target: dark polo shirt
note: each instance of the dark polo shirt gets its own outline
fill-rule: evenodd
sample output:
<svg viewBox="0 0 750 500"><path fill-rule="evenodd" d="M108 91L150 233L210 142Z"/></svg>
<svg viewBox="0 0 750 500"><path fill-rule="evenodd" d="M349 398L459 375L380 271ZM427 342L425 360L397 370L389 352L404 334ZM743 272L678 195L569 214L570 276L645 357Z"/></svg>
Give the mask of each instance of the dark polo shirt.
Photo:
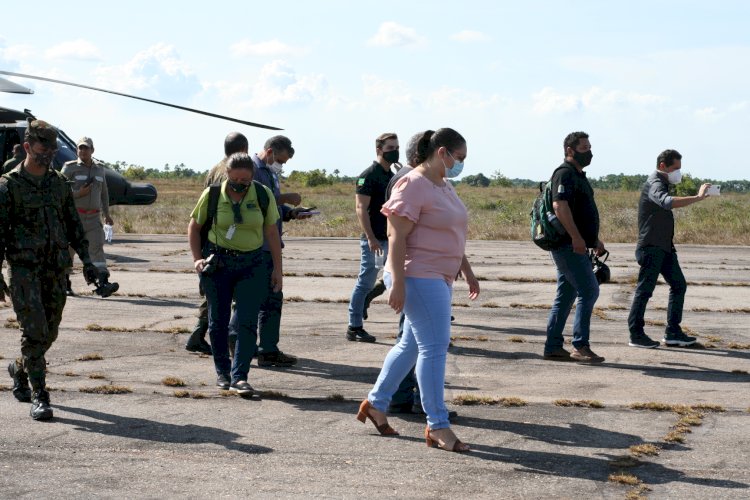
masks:
<svg viewBox="0 0 750 500"><path fill-rule="evenodd" d="M668 253L673 251L674 219L672 209L673 197L669 195L669 185L665 176L654 171L648 178L643 187L639 203L638 220L639 233L637 247L653 246L661 249Z"/></svg>
<svg viewBox="0 0 750 500"><path fill-rule="evenodd" d="M576 226L588 248L595 248L598 239L600 221L598 209L595 202L593 190L584 172L579 172L573 164L565 162L552 175L552 201L566 201L569 206ZM570 244L572 240L569 235L565 235L560 244Z"/></svg>
<svg viewBox="0 0 750 500"><path fill-rule="evenodd" d="M387 219L380 211L386 199L385 196L387 187L394 174L390 170L386 171L383 168L378 162L374 162L371 166L361 173L357 180L356 189L356 193L360 195L365 195L371 197L368 212L371 228L377 240L387 240Z"/></svg>

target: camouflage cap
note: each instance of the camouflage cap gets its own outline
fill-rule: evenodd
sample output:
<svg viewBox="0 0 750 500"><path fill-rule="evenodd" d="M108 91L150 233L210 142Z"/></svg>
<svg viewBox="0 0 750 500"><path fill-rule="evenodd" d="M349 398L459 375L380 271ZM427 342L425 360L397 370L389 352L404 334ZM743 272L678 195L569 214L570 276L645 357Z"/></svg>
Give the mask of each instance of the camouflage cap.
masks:
<svg viewBox="0 0 750 500"><path fill-rule="evenodd" d="M77 147L84 145L92 149L94 148L92 139L89 137L84 136L77 141L76 146Z"/></svg>
<svg viewBox="0 0 750 500"><path fill-rule="evenodd" d="M58 134L57 129L48 123L42 120L34 120L29 122L25 132L24 138L25 142L33 141L52 146L56 146L57 136Z"/></svg>

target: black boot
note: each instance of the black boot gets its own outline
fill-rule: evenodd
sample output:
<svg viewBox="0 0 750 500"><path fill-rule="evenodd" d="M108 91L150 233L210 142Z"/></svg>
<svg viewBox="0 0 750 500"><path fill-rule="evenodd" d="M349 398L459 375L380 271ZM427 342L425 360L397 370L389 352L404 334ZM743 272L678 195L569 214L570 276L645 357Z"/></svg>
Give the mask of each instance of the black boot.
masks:
<svg viewBox="0 0 750 500"><path fill-rule="evenodd" d="M72 284L70 279L70 275L67 275L66 278L66 292L65 292L67 296L75 296L75 294L72 289Z"/></svg>
<svg viewBox="0 0 750 500"><path fill-rule="evenodd" d="M31 402L31 392L27 375L21 366L15 361L8 364L8 371L13 381L13 386L12 391L15 398L21 402Z"/></svg>
<svg viewBox="0 0 750 500"><path fill-rule="evenodd" d="M372 289L368 292L365 298L364 306L363 311L363 319L368 319L368 309L372 301L373 300L385 292L386 288L383 280L381 279L376 282L376 283Z"/></svg>
<svg viewBox="0 0 750 500"><path fill-rule="evenodd" d="M34 392L31 404L30 415L34 420L43 421L49 420L53 418L53 411L50 405L49 393L44 389L40 389Z"/></svg>
<svg viewBox="0 0 750 500"><path fill-rule="evenodd" d="M108 280L109 276L109 271L104 271L100 273L98 285L96 289L95 288L95 293L104 298L108 297L115 293L119 288L119 284L115 282L111 284Z"/></svg>
<svg viewBox="0 0 750 500"><path fill-rule="evenodd" d="M200 318L188 340L185 347L187 351L201 353L210 355L212 352L210 345L206 342L205 337L208 327L207 321L204 321L203 318Z"/></svg>

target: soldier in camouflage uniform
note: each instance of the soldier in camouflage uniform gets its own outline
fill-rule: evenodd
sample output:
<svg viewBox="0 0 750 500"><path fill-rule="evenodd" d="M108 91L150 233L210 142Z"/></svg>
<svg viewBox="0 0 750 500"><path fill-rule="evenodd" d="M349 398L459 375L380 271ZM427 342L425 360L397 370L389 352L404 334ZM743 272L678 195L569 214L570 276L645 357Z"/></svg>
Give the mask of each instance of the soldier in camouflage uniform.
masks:
<svg viewBox="0 0 750 500"><path fill-rule="evenodd" d="M9 172L14 169L17 165L21 163L26 156L22 146L23 145L17 144L13 146L13 156L4 163L2 167L2 172L0 172L0 175Z"/></svg>
<svg viewBox="0 0 750 500"><path fill-rule="evenodd" d="M119 284L108 282L110 274L107 268L104 250L104 237L102 221L102 215L106 224L113 225L113 221L109 212L109 196L106 179L105 167L93 158L94 147L92 139L88 137L83 137L77 143L78 160L69 161L62 167L62 174L72 183L73 199L84 229L86 238L89 243L89 253L94 264L99 270L99 285L95 292L103 297L107 297L119 290ZM70 296L74 295L68 275L66 293ZM74 256L74 249L71 249L71 260Z"/></svg>
<svg viewBox="0 0 750 500"><path fill-rule="evenodd" d="M32 403L30 413L35 420L49 420L53 415L45 385L46 363L45 354L56 338L66 300L65 287L65 271L71 264L68 246L74 247L84 264L84 276L89 283L96 282L99 273L88 255L88 244L73 199L71 190L64 176L50 167L57 148L57 130L43 120L30 121L26 130L23 145L28 157L20 166L0 178L0 266L6 256L10 267L11 300L21 329L21 357L9 365L8 369L14 383L13 394L19 401ZM8 288L0 273L0 301L4 301Z"/></svg>

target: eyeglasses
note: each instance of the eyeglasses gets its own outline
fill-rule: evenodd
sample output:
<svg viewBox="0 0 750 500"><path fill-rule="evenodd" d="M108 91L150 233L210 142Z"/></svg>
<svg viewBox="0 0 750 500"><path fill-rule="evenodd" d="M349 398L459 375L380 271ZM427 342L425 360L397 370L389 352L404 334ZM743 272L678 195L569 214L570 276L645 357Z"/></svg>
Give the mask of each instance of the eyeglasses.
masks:
<svg viewBox="0 0 750 500"><path fill-rule="evenodd" d="M235 224L240 224L244 221L243 220L241 212L241 203L232 203L232 209L234 217L234 220Z"/></svg>
<svg viewBox="0 0 750 500"><path fill-rule="evenodd" d="M85 145L80 145L76 148L79 150L86 150L90 149L89 146Z"/></svg>

